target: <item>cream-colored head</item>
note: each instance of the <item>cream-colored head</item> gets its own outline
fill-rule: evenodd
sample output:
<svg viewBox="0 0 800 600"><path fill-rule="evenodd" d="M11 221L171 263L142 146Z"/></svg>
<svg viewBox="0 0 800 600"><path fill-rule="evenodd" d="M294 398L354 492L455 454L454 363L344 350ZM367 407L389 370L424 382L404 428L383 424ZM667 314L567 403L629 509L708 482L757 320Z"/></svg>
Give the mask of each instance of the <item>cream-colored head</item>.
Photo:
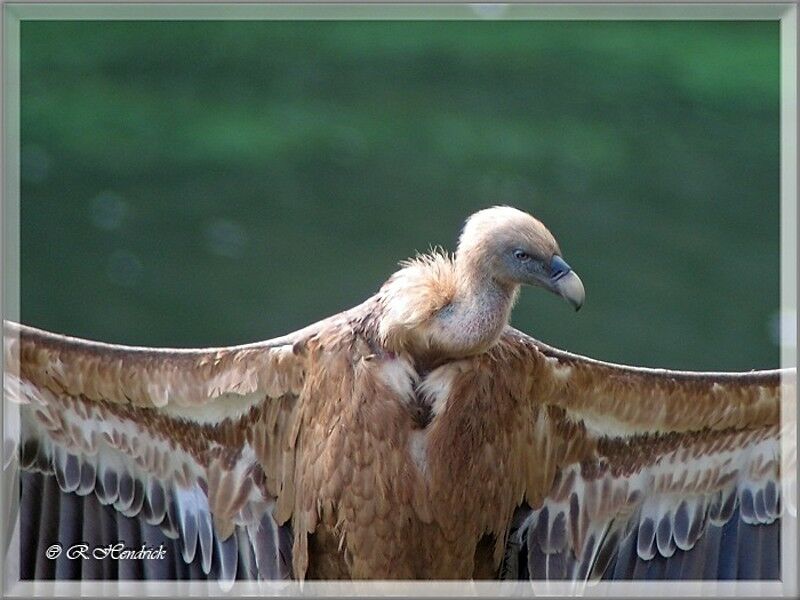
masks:
<svg viewBox="0 0 800 600"><path fill-rule="evenodd" d="M529 214L509 206L498 206L479 211L469 217L460 236L456 257L456 267L461 277L477 282L491 280L504 287L511 288L521 285L533 285L543 287L563 297L577 310L583 305L585 294L581 280L563 259L557 242L548 229L538 220Z"/></svg>

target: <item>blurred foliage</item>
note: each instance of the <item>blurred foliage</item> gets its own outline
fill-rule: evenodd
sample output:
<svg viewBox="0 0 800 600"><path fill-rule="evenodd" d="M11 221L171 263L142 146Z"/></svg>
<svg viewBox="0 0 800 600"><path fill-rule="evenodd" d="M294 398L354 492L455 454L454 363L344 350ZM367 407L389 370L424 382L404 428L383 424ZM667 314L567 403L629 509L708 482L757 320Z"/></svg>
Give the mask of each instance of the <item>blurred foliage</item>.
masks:
<svg viewBox="0 0 800 600"><path fill-rule="evenodd" d="M556 22L489 21L435 22L107 22L24 21L22 35L22 319L51 330L113 342L169 346L234 344L277 336L357 303L375 291L403 258L437 244L453 249L464 218L478 208L503 202L533 212L555 232L567 260L585 280L588 302L578 315L556 297L526 289L513 315L514 325L554 345L608 360L656 366L707 369L746 369L779 364L773 322L779 308L779 22Z"/></svg>

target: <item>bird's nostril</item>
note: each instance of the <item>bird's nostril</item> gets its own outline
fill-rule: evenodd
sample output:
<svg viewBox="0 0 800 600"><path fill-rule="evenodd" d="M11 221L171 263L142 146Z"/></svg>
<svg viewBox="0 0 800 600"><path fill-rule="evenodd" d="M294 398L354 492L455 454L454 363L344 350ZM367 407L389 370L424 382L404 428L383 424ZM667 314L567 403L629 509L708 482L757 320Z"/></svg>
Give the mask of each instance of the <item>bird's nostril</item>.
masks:
<svg viewBox="0 0 800 600"><path fill-rule="evenodd" d="M571 269L567 263L560 257L556 255L550 260L551 277L553 280L557 280L569 273Z"/></svg>

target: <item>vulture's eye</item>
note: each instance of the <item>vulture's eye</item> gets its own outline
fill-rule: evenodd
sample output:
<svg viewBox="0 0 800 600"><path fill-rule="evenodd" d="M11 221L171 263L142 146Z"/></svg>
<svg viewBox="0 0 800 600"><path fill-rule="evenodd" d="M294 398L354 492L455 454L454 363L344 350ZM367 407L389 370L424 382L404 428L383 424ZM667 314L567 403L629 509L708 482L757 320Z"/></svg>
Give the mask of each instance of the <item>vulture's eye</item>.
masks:
<svg viewBox="0 0 800 600"><path fill-rule="evenodd" d="M513 252L514 257L519 260L523 262L530 260L530 255L523 251L518 249Z"/></svg>

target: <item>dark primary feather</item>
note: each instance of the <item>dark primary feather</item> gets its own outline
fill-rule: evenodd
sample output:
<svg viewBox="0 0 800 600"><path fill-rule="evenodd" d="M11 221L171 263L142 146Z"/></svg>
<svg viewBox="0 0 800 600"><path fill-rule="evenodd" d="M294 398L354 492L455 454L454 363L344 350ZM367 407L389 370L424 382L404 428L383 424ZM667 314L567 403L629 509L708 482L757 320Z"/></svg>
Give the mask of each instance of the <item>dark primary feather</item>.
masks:
<svg viewBox="0 0 800 600"><path fill-rule="evenodd" d="M652 559L642 559L637 548L639 535L634 527L627 534L620 537L619 543L606 546L609 550L605 567L600 570L600 579L609 580L780 580L780 554L781 520L767 524L749 524L743 521L738 506L733 512L729 521L722 526L710 525L693 548L686 550L677 548L669 558L656 553ZM503 579L559 580L572 578L566 567L578 563L568 550L550 554L542 551L542 527L534 527L527 530L520 543L509 545ZM796 519L785 515L783 517L796 524ZM581 564L578 569L585 571L587 567ZM518 530L510 535L514 537Z"/></svg>
<svg viewBox="0 0 800 600"><path fill-rule="evenodd" d="M209 525L199 526L204 532L195 543L196 552L189 552L182 540L169 538L162 529L147 522L143 515L127 517L110 504L102 504L94 494L84 496L62 491L55 476L24 470L21 474L20 503L21 534L20 539L20 579L25 580L166 580L205 579L226 581L260 579L287 579L291 571L291 534L288 527L276 527L271 519L265 518L258 528L253 527L248 531L241 527L223 543L218 540ZM164 549L164 559L136 559L115 561L110 558L93 558L90 549L107 547L120 542L130 549ZM89 559L69 560L65 549L78 544L85 544L88 548ZM55 560L47 559L46 550L57 543L65 550ZM198 550L200 546L208 548L204 554Z"/></svg>
<svg viewBox="0 0 800 600"><path fill-rule="evenodd" d="M220 548L223 560L215 562L208 573L204 572L201 553L197 551L188 564L184 561L181 541L168 538L158 527L149 524L142 518L130 518L120 514L110 505L101 505L94 495L81 496L61 491L54 476L25 471L21 475L21 580L88 580L111 579L156 580L215 579L222 576L239 580L256 579L260 570L262 578L284 579L290 571L291 535L289 527L280 527L254 539L253 547L248 547L240 531ZM710 525L691 550L676 549L671 558L656 554L650 561L640 558L637 547L641 529L633 528L619 534L619 544L607 544L608 556L597 560L607 563L599 576L604 580L726 580L739 579L780 580L780 550L781 520L768 525L744 523L738 505L724 525ZM518 528L510 533L502 579L562 579L568 576L567 566L575 564L576 559L565 552L546 555L541 548L563 547L564 528L556 519L548 532L540 525L529 529L521 541L517 541ZM129 546L164 547L166 559L162 560L111 561L94 559L73 561L62 555L56 560L48 560L43 553L51 544L60 543L63 547L82 542L92 547L106 545L122 540ZM517 525L521 524L529 509L520 509L515 517Z"/></svg>

